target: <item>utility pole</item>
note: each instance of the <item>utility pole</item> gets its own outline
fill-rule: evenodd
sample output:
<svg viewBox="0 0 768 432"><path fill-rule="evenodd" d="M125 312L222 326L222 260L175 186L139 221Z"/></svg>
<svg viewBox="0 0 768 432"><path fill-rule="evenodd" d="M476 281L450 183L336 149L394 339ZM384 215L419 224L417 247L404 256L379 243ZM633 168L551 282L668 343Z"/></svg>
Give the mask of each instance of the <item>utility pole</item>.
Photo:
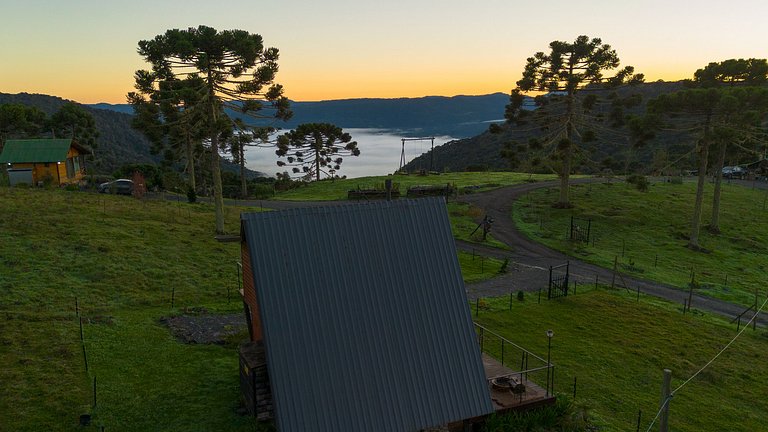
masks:
<svg viewBox="0 0 768 432"><path fill-rule="evenodd" d="M669 405L671 401L669 399L671 396L670 392L671 374L671 370L667 369L664 369L663 374L663 382L662 387L660 404L661 411L659 423L660 428L660 432L668 432Z"/></svg>

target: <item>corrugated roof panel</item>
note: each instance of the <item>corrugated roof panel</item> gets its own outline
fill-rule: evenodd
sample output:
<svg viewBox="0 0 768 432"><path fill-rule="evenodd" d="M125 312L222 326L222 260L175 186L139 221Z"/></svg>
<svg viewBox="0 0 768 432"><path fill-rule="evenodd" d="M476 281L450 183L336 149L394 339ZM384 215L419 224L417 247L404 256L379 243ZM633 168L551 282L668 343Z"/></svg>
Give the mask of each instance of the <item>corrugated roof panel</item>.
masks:
<svg viewBox="0 0 768 432"><path fill-rule="evenodd" d="M307 208L243 215L243 229L250 251L263 328L276 420L280 431L410 431L491 413L492 407L443 198L418 199Z"/></svg>
<svg viewBox="0 0 768 432"><path fill-rule="evenodd" d="M0 163L39 163L64 161L72 144L72 139L30 139L26 140L7 140L0 155Z"/></svg>

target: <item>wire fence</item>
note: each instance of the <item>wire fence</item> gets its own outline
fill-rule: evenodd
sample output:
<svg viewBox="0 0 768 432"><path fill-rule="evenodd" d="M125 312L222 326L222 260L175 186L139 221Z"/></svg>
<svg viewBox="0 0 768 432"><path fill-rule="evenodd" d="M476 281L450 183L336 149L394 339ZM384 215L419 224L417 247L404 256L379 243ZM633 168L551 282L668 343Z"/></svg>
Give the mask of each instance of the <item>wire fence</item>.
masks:
<svg viewBox="0 0 768 432"><path fill-rule="evenodd" d="M660 240L652 243L623 232L615 232L596 221L588 218L552 216L549 208L533 209L531 196L527 195L520 199L519 205L527 208L516 208L520 215L522 222L535 229L535 235L546 242L559 241L576 257L592 261L596 264L613 270L620 275L619 279L626 277L644 279L663 277L666 284L670 284L684 291L692 289L694 293L712 297L721 298L747 306L755 303L753 294L758 287L749 279L744 278L744 272L713 270L709 265L685 260L679 255L672 255L667 252L670 247L678 247L681 241L673 242ZM592 184L572 186L571 195L573 199L592 194ZM670 234L677 240L687 240L687 224L678 232ZM554 200L559 189L551 187L542 192Z"/></svg>

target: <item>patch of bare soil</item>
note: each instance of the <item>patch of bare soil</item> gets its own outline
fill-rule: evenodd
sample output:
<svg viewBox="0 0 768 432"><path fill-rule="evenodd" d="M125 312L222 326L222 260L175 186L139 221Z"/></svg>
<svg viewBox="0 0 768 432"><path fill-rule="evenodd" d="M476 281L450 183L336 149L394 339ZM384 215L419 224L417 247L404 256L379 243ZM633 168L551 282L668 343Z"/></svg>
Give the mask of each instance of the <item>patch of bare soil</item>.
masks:
<svg viewBox="0 0 768 432"><path fill-rule="evenodd" d="M160 320L180 342L191 344L226 344L227 338L247 331L244 314L213 315L203 313L196 315L183 315L171 317L165 317Z"/></svg>

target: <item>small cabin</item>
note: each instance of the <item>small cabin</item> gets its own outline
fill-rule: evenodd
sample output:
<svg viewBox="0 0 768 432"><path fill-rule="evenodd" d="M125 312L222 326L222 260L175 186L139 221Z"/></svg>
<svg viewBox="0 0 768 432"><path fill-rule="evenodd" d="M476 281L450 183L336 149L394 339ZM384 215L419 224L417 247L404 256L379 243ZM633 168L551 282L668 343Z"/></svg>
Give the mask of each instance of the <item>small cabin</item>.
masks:
<svg viewBox="0 0 768 432"><path fill-rule="evenodd" d="M467 422L494 411L473 325L444 198L430 197L417 200L380 201L241 214L241 229L244 307L252 341L241 346L241 391L248 410L259 419L273 418L279 432L348 431L417 431L446 424Z"/></svg>
<svg viewBox="0 0 768 432"><path fill-rule="evenodd" d="M5 164L7 169L11 186L22 183L33 185L42 185L47 183L58 186L78 183L85 177L85 156L91 154L90 150L71 139L25 139L21 140L6 140L0 155L0 163Z"/></svg>

